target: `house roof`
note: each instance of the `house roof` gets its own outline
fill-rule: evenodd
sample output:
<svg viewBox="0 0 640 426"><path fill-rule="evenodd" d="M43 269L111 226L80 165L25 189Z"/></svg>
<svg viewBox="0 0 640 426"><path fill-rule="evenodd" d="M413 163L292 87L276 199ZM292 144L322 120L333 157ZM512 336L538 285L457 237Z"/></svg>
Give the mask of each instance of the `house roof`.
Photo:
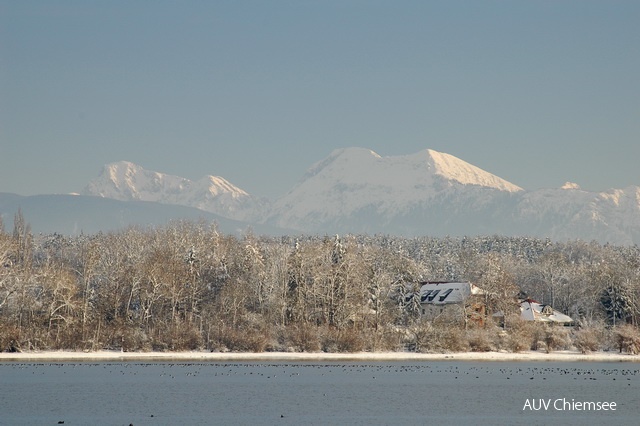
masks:
<svg viewBox="0 0 640 426"><path fill-rule="evenodd" d="M470 282L431 281L421 283L420 294L420 304L441 304L462 303L470 296L484 294L484 291Z"/></svg>
<svg viewBox="0 0 640 426"><path fill-rule="evenodd" d="M554 309L549 305L542 304L532 299L526 299L521 302L521 318L526 320L543 322L564 323L569 323L574 322L572 318Z"/></svg>

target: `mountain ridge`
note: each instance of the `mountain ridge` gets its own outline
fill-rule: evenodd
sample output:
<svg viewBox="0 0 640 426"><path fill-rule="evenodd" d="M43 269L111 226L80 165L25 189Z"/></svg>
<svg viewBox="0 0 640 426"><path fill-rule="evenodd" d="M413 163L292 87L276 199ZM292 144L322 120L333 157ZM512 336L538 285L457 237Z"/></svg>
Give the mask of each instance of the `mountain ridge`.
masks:
<svg viewBox="0 0 640 426"><path fill-rule="evenodd" d="M586 191L574 183L568 182L557 188L526 190L449 154L426 149L413 154L383 157L368 148L351 147L334 150L327 157L313 164L291 189L273 201L256 197L221 177L207 176L195 181L146 169L133 163L123 161L106 165L98 177L89 182L82 192L85 196L109 198L123 202L147 202L151 204L184 206L224 219L234 220L257 229L274 229L278 232L326 234L345 233L451 236L499 234L549 238L559 240L578 239L621 244L640 244L640 187L636 186L599 192ZM123 211L125 205L107 206Z"/></svg>
<svg viewBox="0 0 640 426"><path fill-rule="evenodd" d="M114 199L124 201L150 201L165 204L173 204L194 207L212 213L227 217L233 216L236 220L255 220L254 216L264 202L251 196L247 192L231 183L222 177L209 175L195 181L178 176L148 170L134 163L125 161L106 164L98 177L89 182L80 194Z"/></svg>

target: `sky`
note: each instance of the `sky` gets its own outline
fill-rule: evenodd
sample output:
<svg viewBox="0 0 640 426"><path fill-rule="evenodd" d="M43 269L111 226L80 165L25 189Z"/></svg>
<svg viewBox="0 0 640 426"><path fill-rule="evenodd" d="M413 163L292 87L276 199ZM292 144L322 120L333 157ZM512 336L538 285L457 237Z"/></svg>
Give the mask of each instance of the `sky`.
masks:
<svg viewBox="0 0 640 426"><path fill-rule="evenodd" d="M275 199L290 190L312 165L340 147L365 147L383 156L408 155L427 149L448 153L526 189L559 187L569 180L592 192L640 184L640 1L549 0L523 1L379 1L375 0L207 1L29 1L0 0L0 191L25 195L77 192L99 174L104 164L125 159L152 170L196 180L206 175L221 176L253 195Z"/></svg>

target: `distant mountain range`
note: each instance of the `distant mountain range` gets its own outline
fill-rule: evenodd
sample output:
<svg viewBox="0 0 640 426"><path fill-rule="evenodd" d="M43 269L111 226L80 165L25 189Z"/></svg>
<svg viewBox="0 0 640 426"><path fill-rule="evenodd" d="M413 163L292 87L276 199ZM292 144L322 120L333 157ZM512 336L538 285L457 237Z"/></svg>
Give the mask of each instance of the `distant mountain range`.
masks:
<svg viewBox="0 0 640 426"><path fill-rule="evenodd" d="M87 234L123 229L130 226L160 226L174 220L204 221L217 224L219 230L228 234L239 234L250 229L259 234L283 234L289 231L262 224L252 224L227 218L191 207L142 201L123 201L93 196L73 195L48 195L22 196L14 194L0 193L0 215L6 232L12 231L15 215L20 210L24 218L34 233L57 233L69 235Z"/></svg>
<svg viewBox="0 0 640 426"><path fill-rule="evenodd" d="M274 201L255 197L221 177L208 176L196 181L144 169L138 165L124 161L106 165L98 177L90 182L79 195L55 195L22 197L11 194L0 194L0 211L6 228L19 206L35 231L71 233L117 229L131 224L154 225L176 218L215 220L222 230L235 232L249 227L258 233L280 234L289 233L323 234L350 233L451 236L500 234L549 238L555 240L579 239L628 245L640 243L640 187L634 186L597 193L581 190L578 185L568 183L559 188L528 191L448 154L426 150L411 155L382 157L370 150L362 148L347 148L334 151L325 159L313 165L291 190Z"/></svg>
<svg viewBox="0 0 640 426"><path fill-rule="evenodd" d="M187 206L236 220L251 222L259 222L268 210L269 201L265 199L258 199L219 176L207 176L197 181L193 181L180 177L147 170L133 163L123 161L105 165L99 176L88 184L81 194L124 201L145 201L173 205Z"/></svg>

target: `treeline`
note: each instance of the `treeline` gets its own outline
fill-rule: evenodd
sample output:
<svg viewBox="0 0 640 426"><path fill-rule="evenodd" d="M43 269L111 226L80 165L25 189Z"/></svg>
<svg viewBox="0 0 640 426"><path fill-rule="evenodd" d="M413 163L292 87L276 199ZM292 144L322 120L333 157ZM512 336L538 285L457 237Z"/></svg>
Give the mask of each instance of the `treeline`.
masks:
<svg viewBox="0 0 640 426"><path fill-rule="evenodd" d="M21 214L17 214L10 233L0 226L0 351L60 349L82 350L119 349L126 351L172 350L297 351L459 350L526 349L544 344L549 349L572 345L592 350L610 346L623 348L622 336L611 331L613 326L624 331L624 349L634 351L640 287L640 251L637 246L622 247L577 241L561 243L531 238L484 237L464 238L403 238L380 235L265 237L246 232L243 236L223 235L211 223L177 222L155 229L135 229L71 237L60 235L32 235ZM492 325L491 315L481 329L459 317L427 322L421 318L417 296L420 280L469 280L489 292L490 313L499 310L505 313L507 334ZM574 317L579 327L577 332L552 331L518 321L517 296L527 295Z"/></svg>

